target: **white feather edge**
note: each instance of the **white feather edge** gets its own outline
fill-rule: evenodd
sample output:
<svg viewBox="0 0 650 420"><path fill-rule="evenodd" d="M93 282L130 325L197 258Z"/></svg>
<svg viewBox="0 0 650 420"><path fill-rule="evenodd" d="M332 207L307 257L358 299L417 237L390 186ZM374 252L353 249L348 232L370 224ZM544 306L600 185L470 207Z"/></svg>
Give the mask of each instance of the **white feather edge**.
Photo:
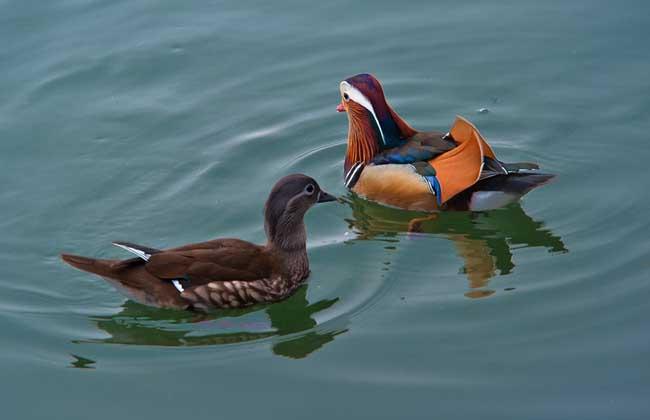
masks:
<svg viewBox="0 0 650 420"><path fill-rule="evenodd" d="M346 175L344 181L345 186L350 189L350 184L356 175L358 171L364 167L364 163L359 162L355 164L354 164L350 170Z"/></svg>
<svg viewBox="0 0 650 420"><path fill-rule="evenodd" d="M121 244L117 243L112 243L113 245L123 249L129 252L134 254L145 261L148 261L152 254L148 254L141 250ZM182 285L179 280L172 280L172 285L181 293L185 291Z"/></svg>
<svg viewBox="0 0 650 420"><path fill-rule="evenodd" d="M184 289L179 280L172 280L172 283L175 288L180 292L182 293L184 290Z"/></svg>
<svg viewBox="0 0 650 420"><path fill-rule="evenodd" d="M123 249L129 252L134 254L145 261L148 261L152 254L148 254L141 250L131 247L117 243L112 243L113 245Z"/></svg>

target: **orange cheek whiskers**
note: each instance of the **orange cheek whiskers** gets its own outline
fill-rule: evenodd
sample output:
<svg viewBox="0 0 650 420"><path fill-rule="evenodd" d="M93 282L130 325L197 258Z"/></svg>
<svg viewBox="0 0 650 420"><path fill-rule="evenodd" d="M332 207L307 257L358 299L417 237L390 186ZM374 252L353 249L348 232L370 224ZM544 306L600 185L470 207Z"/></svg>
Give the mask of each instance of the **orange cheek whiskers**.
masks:
<svg viewBox="0 0 650 420"><path fill-rule="evenodd" d="M348 145L346 155L346 170L353 164L357 162L362 162L366 163L370 162L375 155L379 152L379 147L375 131L367 117L365 109L361 107L357 107L352 104L348 106L349 129L348 136Z"/></svg>

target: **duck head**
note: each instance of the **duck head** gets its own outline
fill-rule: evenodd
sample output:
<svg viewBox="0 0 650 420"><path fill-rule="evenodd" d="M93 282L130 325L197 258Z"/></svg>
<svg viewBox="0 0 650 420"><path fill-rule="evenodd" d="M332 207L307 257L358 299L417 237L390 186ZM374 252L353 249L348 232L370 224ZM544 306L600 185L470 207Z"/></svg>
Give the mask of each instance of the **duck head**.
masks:
<svg viewBox="0 0 650 420"><path fill-rule="evenodd" d="M291 251L305 249L306 245L306 235L303 218L308 209L317 203L336 201L335 197L322 190L316 181L312 178L302 174L293 174L281 178L274 186L265 204L265 229L269 246L286 251Z"/></svg>
<svg viewBox="0 0 650 420"><path fill-rule="evenodd" d="M375 155L383 150L399 146L403 141L414 135L416 131L411 127L388 105L380 82L372 74L359 74L346 79L340 83L341 102L337 107L337 112L346 112L348 116L349 127L348 132L348 144L345 163L345 173L356 162L368 163Z"/></svg>

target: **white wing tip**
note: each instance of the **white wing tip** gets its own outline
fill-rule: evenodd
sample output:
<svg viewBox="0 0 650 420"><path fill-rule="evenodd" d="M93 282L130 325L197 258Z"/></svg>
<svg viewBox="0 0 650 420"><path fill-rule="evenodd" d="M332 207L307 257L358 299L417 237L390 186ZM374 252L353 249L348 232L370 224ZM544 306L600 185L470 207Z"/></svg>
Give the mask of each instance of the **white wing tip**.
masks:
<svg viewBox="0 0 650 420"><path fill-rule="evenodd" d="M118 243L114 242L112 244L129 252L134 254L145 261L148 261L151 256L151 254L149 254L141 250Z"/></svg>

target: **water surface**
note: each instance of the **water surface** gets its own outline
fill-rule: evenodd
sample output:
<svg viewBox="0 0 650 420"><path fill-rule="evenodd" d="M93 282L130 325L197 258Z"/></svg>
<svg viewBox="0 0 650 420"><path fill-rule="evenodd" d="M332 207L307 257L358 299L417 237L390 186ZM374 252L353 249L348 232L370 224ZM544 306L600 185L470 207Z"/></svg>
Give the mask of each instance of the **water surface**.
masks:
<svg viewBox="0 0 650 420"><path fill-rule="evenodd" d="M53 2L0 1L0 232L1 393L3 418L113 419L118 418L319 418L644 419L650 414L649 251L648 143L650 98L649 7L645 2L572 1L428 2L72 1ZM420 234L407 233L410 222L424 215L393 210L347 195L341 181L347 122L336 110L339 80L359 72L373 72L383 83L391 104L416 128L446 130L457 113L474 121L504 161L534 160L558 178L514 205L485 213L447 213L420 222ZM120 238L161 248L228 235L263 242L262 205L275 179L292 172L308 172L326 189L345 198L343 203L318 206L307 215L312 277L293 297L275 305L201 315L143 307L122 297L101 280L61 264L59 251L111 258L125 256L109 242Z"/></svg>

